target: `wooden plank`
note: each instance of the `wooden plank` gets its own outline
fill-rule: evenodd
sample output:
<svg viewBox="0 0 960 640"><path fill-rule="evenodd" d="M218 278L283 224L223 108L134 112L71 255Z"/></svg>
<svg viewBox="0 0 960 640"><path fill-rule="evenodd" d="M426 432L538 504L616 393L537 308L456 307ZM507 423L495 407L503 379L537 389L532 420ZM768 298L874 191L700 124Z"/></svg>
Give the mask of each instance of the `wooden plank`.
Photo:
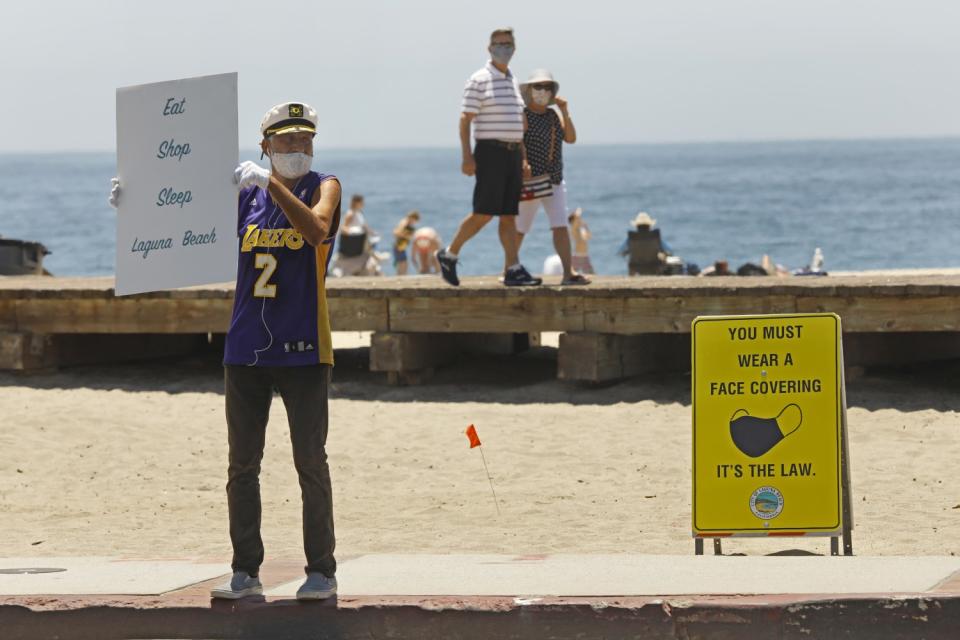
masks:
<svg viewBox="0 0 960 640"><path fill-rule="evenodd" d="M94 333L223 333L228 329L232 307L232 299L147 299L132 297L107 299L29 299L18 302L16 309L17 325L20 329L29 328L32 332L57 334Z"/></svg>
<svg viewBox="0 0 960 640"><path fill-rule="evenodd" d="M503 287L492 278L469 278L461 288L448 287L436 278L354 278L331 282L328 290L332 329L442 333L502 333L556 331L588 331L629 335L641 333L687 333L695 316L832 311L839 313L849 331L868 332L956 331L960 326L960 276L933 277L727 278L653 277L649 278L601 277L587 288L546 287L521 289ZM114 298L111 278L0 277L0 330L45 333L223 333L227 328L233 303L231 283Z"/></svg>
<svg viewBox="0 0 960 640"><path fill-rule="evenodd" d="M695 316L834 311L840 315L849 331L960 331L960 300L952 297L920 298L793 298L785 296L759 298L727 297L711 298L597 298L580 300L561 298L512 298L504 301L493 298L400 298L391 300L350 298L330 300L331 323L334 330L382 330L429 332L487 332L592 331L604 333L687 333ZM157 299L117 298L113 299L32 299L4 302L0 306L0 329L50 333L180 333L225 332L230 321L232 299Z"/></svg>
<svg viewBox="0 0 960 640"><path fill-rule="evenodd" d="M342 297L328 299L328 307L332 331L385 331L389 330L388 311L387 299L370 297L364 298Z"/></svg>
<svg viewBox="0 0 960 640"><path fill-rule="evenodd" d="M16 312L17 300L13 299L0 299L0 331L15 331L17 328L17 321Z"/></svg>
<svg viewBox="0 0 960 640"><path fill-rule="evenodd" d="M583 331L583 300L574 297L513 295L508 297L478 296L447 298L389 298L389 322L391 331L461 332L504 333L554 331Z"/></svg>
<svg viewBox="0 0 960 640"><path fill-rule="evenodd" d="M915 332L938 331L960 331L960 297L952 296L920 297L898 296L884 297L848 297L831 298L809 297L797 299L797 311L806 313L821 312L833 312L841 316L844 332Z"/></svg>
<svg viewBox="0 0 960 640"><path fill-rule="evenodd" d="M796 312L796 299L791 296L774 296L746 297L737 296L699 297L633 297L616 299L598 298L584 301L584 330L599 333L634 334L651 333L689 333L692 321L699 315L740 315Z"/></svg>
<svg viewBox="0 0 960 640"><path fill-rule="evenodd" d="M749 295L840 296L911 295L936 296L960 296L960 269L948 269L939 274L926 271L891 274L876 272L818 278L735 277L719 278L703 278L684 276L656 277L596 276L589 287L567 288L548 286L524 290L524 295L543 296L557 295L578 297L671 296L729 295L744 291ZM505 287L491 276L465 277L460 287L448 287L438 277L404 277L330 278L327 282L328 297L351 296L357 297L407 295L414 297L454 297L474 295L514 295L517 290ZM113 277L68 277L0 276L0 299L32 297L113 297ZM226 282L171 291L150 292L135 297L180 298L233 297L233 282Z"/></svg>
<svg viewBox="0 0 960 640"><path fill-rule="evenodd" d="M0 305L0 328L12 329L21 328L36 332L57 334L92 333L224 333L228 329L233 307L233 299L147 299L132 297L102 299L29 299L16 302L12 313ZM374 331L387 329L386 300L340 299L329 303L332 330Z"/></svg>

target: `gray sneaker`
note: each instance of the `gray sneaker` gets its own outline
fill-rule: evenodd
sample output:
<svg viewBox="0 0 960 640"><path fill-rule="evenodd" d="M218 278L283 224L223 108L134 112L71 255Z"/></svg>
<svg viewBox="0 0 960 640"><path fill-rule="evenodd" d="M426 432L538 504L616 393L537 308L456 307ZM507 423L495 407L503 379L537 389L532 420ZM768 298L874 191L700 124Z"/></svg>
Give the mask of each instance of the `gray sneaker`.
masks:
<svg viewBox="0 0 960 640"><path fill-rule="evenodd" d="M230 581L222 585L211 590L211 597L221 599L238 599L252 595L261 595L263 592L261 583L257 577L251 577L247 572L241 571L235 571Z"/></svg>
<svg viewBox="0 0 960 640"><path fill-rule="evenodd" d="M531 276L521 264L508 269L504 275L503 284L507 286L536 286L542 284L542 278Z"/></svg>
<svg viewBox="0 0 960 640"><path fill-rule="evenodd" d="M328 577L322 573L318 572L312 572L307 574L306 582L297 590L296 597L299 600L320 600L329 598L337 593L337 582L335 577Z"/></svg>

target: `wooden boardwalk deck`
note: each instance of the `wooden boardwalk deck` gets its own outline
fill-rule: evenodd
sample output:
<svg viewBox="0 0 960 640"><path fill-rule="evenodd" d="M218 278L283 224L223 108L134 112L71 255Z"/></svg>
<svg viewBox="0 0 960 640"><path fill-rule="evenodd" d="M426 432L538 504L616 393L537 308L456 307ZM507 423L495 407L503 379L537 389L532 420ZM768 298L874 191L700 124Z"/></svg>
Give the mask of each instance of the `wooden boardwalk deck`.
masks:
<svg viewBox="0 0 960 640"><path fill-rule="evenodd" d="M416 335L424 339L437 334L504 334L562 332L581 342L581 348L608 350L639 349L637 338L689 334L691 321L698 315L833 312L841 316L845 333L953 334L960 331L960 274L939 275L874 275L776 278L768 277L599 277L587 287L506 288L491 277L465 278L462 287L449 287L436 277L394 277L338 279L327 282L332 327L336 331L372 331L383 336L398 334L408 340L407 350L416 350ZM66 278L21 276L0 278L0 333L6 335L7 352L31 346L36 352L36 336L83 334L217 334L226 332L232 308L233 283L121 297L113 296L113 278ZM595 346L584 347L584 338Z"/></svg>

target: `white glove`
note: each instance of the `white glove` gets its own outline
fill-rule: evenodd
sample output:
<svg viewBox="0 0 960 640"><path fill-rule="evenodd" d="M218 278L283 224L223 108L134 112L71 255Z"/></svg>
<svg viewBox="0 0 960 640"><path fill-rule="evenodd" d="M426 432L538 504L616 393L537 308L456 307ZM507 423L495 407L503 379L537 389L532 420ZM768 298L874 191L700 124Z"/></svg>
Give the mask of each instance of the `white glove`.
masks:
<svg viewBox="0 0 960 640"><path fill-rule="evenodd" d="M112 177L111 180L111 189L109 197L108 202L113 209L118 209L118 201L120 193L120 182L118 177Z"/></svg>
<svg viewBox="0 0 960 640"><path fill-rule="evenodd" d="M250 186L255 185L263 189L268 189L271 174L270 170L261 167L255 163L250 161L244 161L236 168L234 176L234 181L238 184L238 188L242 190Z"/></svg>

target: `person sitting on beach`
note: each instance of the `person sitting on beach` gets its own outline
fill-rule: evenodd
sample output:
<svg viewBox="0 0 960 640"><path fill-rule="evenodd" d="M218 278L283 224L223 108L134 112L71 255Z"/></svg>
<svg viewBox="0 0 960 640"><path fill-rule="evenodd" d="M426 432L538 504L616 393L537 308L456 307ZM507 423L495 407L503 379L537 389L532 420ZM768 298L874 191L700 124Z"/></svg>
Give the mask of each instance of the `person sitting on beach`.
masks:
<svg viewBox="0 0 960 640"><path fill-rule="evenodd" d="M408 268L408 259L406 250L412 239L414 234L416 224L419 220L420 216L418 211L409 211L399 222L393 231L394 238L393 249L393 263L398 275L406 275Z"/></svg>
<svg viewBox="0 0 960 640"><path fill-rule="evenodd" d="M265 554L261 534L261 503L259 477L266 428L275 389L279 393L286 409L295 464L303 498L303 534L307 578L296 594L298 600L326 599L337 592L332 490L325 446L328 429L328 395L334 358L324 281L340 220L341 186L335 175L311 171L317 114L308 104L289 102L272 107L261 120L261 149L270 158L270 169L245 160L235 169L234 179L238 186L238 268L232 317L226 337L223 362L229 462L226 487L230 536L233 548L232 579L211 591L212 598L235 599L263 593L258 573ZM118 178L114 178L109 202L116 207L122 191ZM285 241L278 244L269 240L280 233Z"/></svg>
<svg viewBox="0 0 960 640"><path fill-rule="evenodd" d="M562 147L563 143L573 144L576 140L576 130L569 114L567 101L557 95L559 86L549 71L540 69L533 72L520 89L526 105L524 112L525 122L524 144L531 169L531 177L524 181L517 220L518 248L522 246L524 235L530 231L535 216L542 204L547 215L552 233L553 245L562 262L563 272L562 285L587 285L590 281L572 268L571 243L567 225L566 186L563 176ZM550 107L555 104L560 113Z"/></svg>
<svg viewBox="0 0 960 640"><path fill-rule="evenodd" d="M582 216L582 208L577 208L568 218L570 234L574 244L572 258L572 269L581 273L590 274L594 274L595 272L589 256L589 251L588 244L593 235Z"/></svg>
<svg viewBox="0 0 960 640"><path fill-rule="evenodd" d="M488 49L491 58L484 67L471 76L464 89L459 130L462 154L461 171L468 176L476 176L472 211L461 223L450 245L436 254L444 280L454 286L460 285L457 270L458 256L462 246L490 222L494 216L498 216L499 238L503 247L506 265L503 282L507 286L540 285L543 279L532 277L520 263L517 241L516 217L524 173L529 171L523 144L523 101L515 78L507 66L516 48L513 29L501 28L491 32ZM470 147L471 124L476 144L473 153Z"/></svg>
<svg viewBox="0 0 960 640"><path fill-rule="evenodd" d="M672 255L671 249L661 237L660 230L654 228L656 221L647 212L639 212L630 224L634 228L628 231L628 237L621 246L619 253L628 258L628 269L629 275L663 275L681 273L683 269L682 261Z"/></svg>
<svg viewBox="0 0 960 640"><path fill-rule="evenodd" d="M414 268L421 274L440 273L440 265L436 258L436 253L443 246L442 241L437 231L431 227L422 227L415 231L412 243L412 260Z"/></svg>

